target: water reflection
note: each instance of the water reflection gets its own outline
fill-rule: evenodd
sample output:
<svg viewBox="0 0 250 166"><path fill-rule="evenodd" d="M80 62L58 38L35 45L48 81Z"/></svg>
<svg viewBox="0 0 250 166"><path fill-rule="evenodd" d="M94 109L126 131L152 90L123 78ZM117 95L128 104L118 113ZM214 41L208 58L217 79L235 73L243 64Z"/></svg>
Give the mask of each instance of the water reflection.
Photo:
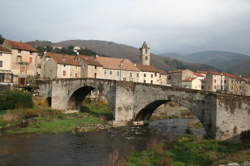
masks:
<svg viewBox="0 0 250 166"><path fill-rule="evenodd" d="M185 133L188 125L188 119L178 120L165 120L155 121L151 123L146 127L126 127L103 131L75 135L71 134L37 135L2 136L0 139L0 165L28 166L35 165L39 166L50 165L56 166L56 165L103 166L120 166L130 153L134 151L140 151L157 143L165 142L170 142L176 139L180 135ZM195 134L204 134L204 130L194 130Z"/></svg>

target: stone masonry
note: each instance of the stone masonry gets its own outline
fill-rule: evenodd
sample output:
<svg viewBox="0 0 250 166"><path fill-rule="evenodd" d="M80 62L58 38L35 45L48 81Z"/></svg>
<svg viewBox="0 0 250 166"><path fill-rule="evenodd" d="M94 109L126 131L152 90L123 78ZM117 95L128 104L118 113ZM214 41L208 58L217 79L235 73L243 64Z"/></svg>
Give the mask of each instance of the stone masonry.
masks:
<svg viewBox="0 0 250 166"><path fill-rule="evenodd" d="M135 121L141 121L148 120L155 109L162 104L170 101L174 101L191 110L202 123L209 137L215 138L219 140L225 140L240 136L241 132L250 130L250 97L220 94L203 91L162 86L158 85L144 84L129 82L94 79L56 79L58 80L46 81L39 81L40 95L46 98L51 97L52 108L64 110L69 109L78 109L83 99L91 90L96 89L100 91L100 95L105 96L112 108L115 122L123 122L127 123Z"/></svg>

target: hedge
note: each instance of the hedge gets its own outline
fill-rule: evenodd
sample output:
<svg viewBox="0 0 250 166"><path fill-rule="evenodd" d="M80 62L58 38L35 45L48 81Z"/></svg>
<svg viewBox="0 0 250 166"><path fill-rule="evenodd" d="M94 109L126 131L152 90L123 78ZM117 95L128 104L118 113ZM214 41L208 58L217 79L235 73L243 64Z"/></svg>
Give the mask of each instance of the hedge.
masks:
<svg viewBox="0 0 250 166"><path fill-rule="evenodd" d="M32 100L32 96L31 94L26 92L20 91L14 90L16 91L7 90L9 91L4 91L0 92L0 110L12 109L21 108L32 108L33 104Z"/></svg>

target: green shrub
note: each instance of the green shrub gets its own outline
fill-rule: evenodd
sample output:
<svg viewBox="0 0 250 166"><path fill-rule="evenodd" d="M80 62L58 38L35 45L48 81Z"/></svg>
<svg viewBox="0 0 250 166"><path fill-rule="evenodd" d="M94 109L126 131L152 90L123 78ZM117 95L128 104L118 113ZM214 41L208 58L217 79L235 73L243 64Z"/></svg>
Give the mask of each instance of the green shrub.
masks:
<svg viewBox="0 0 250 166"><path fill-rule="evenodd" d="M14 91L8 90L10 91L4 91L0 93L0 110L12 109L19 108L32 108L33 104L32 99L32 95L30 93L19 91Z"/></svg>

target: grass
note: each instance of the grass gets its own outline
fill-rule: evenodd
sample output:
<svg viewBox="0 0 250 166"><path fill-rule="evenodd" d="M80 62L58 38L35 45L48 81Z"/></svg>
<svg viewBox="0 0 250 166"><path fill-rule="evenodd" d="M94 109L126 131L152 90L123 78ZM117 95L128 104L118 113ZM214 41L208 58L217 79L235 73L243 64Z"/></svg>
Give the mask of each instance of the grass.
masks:
<svg viewBox="0 0 250 166"><path fill-rule="evenodd" d="M71 131L76 127L80 125L104 123L108 120L112 120L112 112L108 105L102 104L88 104L83 108L81 112L73 114L64 114L59 110L53 110L47 107L43 106L37 105L33 108L29 109L23 109L5 110L0 112L0 128L3 133L10 134L14 134L37 133L52 133L67 132ZM23 121L27 121L27 125L23 126Z"/></svg>
<svg viewBox="0 0 250 166"><path fill-rule="evenodd" d="M157 149L148 149L142 152L137 152L131 155L128 159L126 166L145 166L146 162L148 166L160 166L158 165L165 166L213 166L226 163L233 162L241 162L250 159L250 144L219 142L214 140L204 139L199 139L194 136L187 136L182 137L172 144L162 145L163 151L157 151Z"/></svg>

